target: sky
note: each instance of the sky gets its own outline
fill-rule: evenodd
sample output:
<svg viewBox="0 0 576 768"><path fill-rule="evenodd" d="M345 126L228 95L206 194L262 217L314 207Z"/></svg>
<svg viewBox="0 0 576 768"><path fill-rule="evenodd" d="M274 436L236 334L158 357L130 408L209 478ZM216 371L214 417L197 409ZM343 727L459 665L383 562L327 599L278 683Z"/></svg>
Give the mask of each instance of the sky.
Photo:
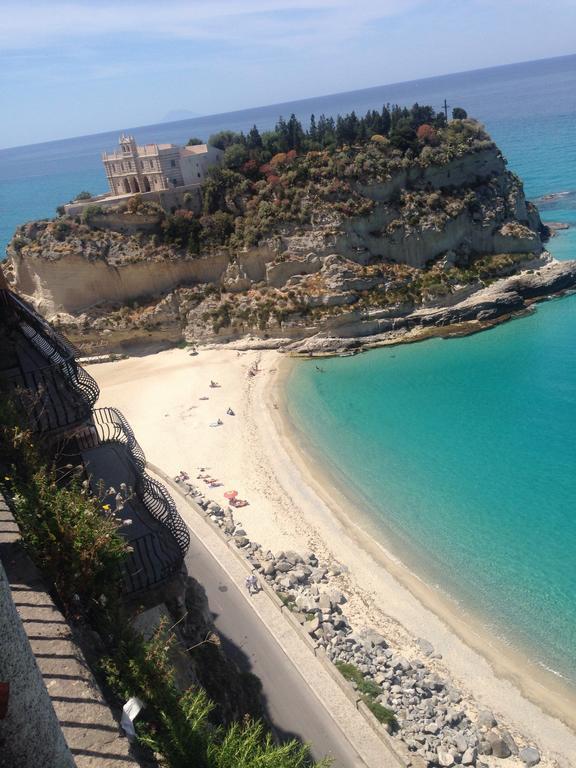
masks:
<svg viewBox="0 0 576 768"><path fill-rule="evenodd" d="M0 0L0 148L117 129L121 125L135 126L158 123L170 112L185 110L200 116L503 64L576 53L576 0L549 0L545 3L515 0L113 0Z"/></svg>

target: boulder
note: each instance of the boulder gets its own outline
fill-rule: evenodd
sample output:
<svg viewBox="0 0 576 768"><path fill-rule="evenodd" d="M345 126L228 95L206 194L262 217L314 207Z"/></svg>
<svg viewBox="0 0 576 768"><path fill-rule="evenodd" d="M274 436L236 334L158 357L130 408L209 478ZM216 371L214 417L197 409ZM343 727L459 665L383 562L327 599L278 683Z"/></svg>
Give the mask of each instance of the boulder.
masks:
<svg viewBox="0 0 576 768"><path fill-rule="evenodd" d="M312 612L317 610L316 603L312 597L304 594L300 594L296 597L295 604L298 609L307 613ZM296 575L295 573L290 575Z"/></svg>
<svg viewBox="0 0 576 768"><path fill-rule="evenodd" d="M307 574L304 569L300 568L295 568L293 572L293 574L299 582L305 582L307 579Z"/></svg>
<svg viewBox="0 0 576 768"><path fill-rule="evenodd" d="M283 554L285 554L285 560L294 565L298 563L304 563L303 558L297 553L293 551L287 551Z"/></svg>
<svg viewBox="0 0 576 768"><path fill-rule="evenodd" d="M293 569L293 565L287 561L285 560L281 560L280 562L276 561L276 571L278 571L282 573L286 573L292 570Z"/></svg>
<svg viewBox="0 0 576 768"><path fill-rule="evenodd" d="M328 594L331 600L334 605L340 605L346 602L346 599L343 593L339 590L335 588L331 588L333 589L328 590Z"/></svg>
<svg viewBox="0 0 576 768"><path fill-rule="evenodd" d="M499 732L492 730L487 732L486 739L491 746L493 756L500 758L505 758L510 757L511 751L507 743Z"/></svg>
<svg viewBox="0 0 576 768"><path fill-rule="evenodd" d="M387 648L387 643L384 637L379 633L371 629L365 628L359 631L359 639L363 646L369 650L375 647Z"/></svg>
<svg viewBox="0 0 576 768"><path fill-rule="evenodd" d="M538 750L534 747L524 747L519 752L519 757L525 764L529 768L536 765L540 762L540 754Z"/></svg>
<svg viewBox="0 0 576 768"><path fill-rule="evenodd" d="M449 752L442 749L437 750L437 761L439 766L442 766L442 768L449 768L454 765L454 756Z"/></svg>
<svg viewBox="0 0 576 768"><path fill-rule="evenodd" d="M488 710L484 710L479 712L476 724L477 727L480 728L490 729L496 726L497 722L492 712Z"/></svg>
<svg viewBox="0 0 576 768"><path fill-rule="evenodd" d="M244 547L249 544L249 541L247 537L243 536L236 536L234 540L235 543L238 548L240 548Z"/></svg>
<svg viewBox="0 0 576 768"><path fill-rule="evenodd" d="M513 737L509 732L505 730L501 730L500 733L501 736L510 750L512 755L518 755L519 751L518 747Z"/></svg>
<svg viewBox="0 0 576 768"><path fill-rule="evenodd" d="M492 748L491 743L487 740L484 739L479 742L478 749L478 753L482 755L492 755Z"/></svg>
<svg viewBox="0 0 576 768"><path fill-rule="evenodd" d="M477 749L474 747L470 747L463 753L461 761L463 765L474 765L476 761L477 757Z"/></svg>
<svg viewBox="0 0 576 768"><path fill-rule="evenodd" d="M326 568L322 567L313 568L309 576L309 581L318 583L322 581L326 576L327 572Z"/></svg>
<svg viewBox="0 0 576 768"><path fill-rule="evenodd" d="M311 635L315 633L319 629L320 623L320 619L318 613L312 619L308 621L303 625L306 632Z"/></svg>
<svg viewBox="0 0 576 768"><path fill-rule="evenodd" d="M418 638L416 641L420 649L424 654L425 656L429 656L434 652L434 648L432 644L427 640L423 638Z"/></svg>
<svg viewBox="0 0 576 768"><path fill-rule="evenodd" d="M318 606L324 614L329 614L332 609L332 602L328 594L322 592L318 599Z"/></svg>

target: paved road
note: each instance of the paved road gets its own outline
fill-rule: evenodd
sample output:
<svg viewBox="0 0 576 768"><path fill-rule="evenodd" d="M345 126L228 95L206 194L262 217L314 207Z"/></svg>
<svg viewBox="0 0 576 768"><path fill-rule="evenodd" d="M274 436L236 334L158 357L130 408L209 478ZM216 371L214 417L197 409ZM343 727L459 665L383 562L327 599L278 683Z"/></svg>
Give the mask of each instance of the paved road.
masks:
<svg viewBox="0 0 576 768"><path fill-rule="evenodd" d="M334 766L341 768L365 768L365 764L330 716L324 707L250 605L245 595L227 575L191 530L191 544L186 560L189 573L205 587L216 628L242 650L249 660L252 672L261 679L269 717L276 728L281 732L292 734L313 745L313 755L317 760L327 754L334 758Z"/></svg>

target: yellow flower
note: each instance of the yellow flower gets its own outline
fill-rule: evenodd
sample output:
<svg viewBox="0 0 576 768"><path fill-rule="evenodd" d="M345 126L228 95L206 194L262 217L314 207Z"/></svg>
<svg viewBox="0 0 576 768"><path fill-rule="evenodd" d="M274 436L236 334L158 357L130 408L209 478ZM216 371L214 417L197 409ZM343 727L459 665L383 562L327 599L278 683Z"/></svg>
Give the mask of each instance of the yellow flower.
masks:
<svg viewBox="0 0 576 768"><path fill-rule="evenodd" d="M4 476L4 480L6 481L10 481L11 479L12 478L8 476Z"/></svg>
<svg viewBox="0 0 576 768"><path fill-rule="evenodd" d="M104 510L110 510L110 505L108 504L104 504L103 507Z"/></svg>

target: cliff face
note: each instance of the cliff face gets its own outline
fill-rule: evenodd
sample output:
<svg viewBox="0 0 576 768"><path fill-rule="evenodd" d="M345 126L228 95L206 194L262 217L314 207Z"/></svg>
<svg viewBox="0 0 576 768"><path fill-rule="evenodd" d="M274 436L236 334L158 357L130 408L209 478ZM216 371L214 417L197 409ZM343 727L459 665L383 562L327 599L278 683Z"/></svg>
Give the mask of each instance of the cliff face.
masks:
<svg viewBox="0 0 576 768"><path fill-rule="evenodd" d="M341 179L333 178L320 203L311 198L310 186L301 195L309 215L296 222L279 218L255 246L213 245L194 255L163 237L167 225L158 213L130 211L96 216L86 221L63 219L20 226L9 248L9 275L17 290L31 300L47 317L61 319L73 336L75 327L99 342L109 348L139 339L158 340L236 338L248 332L294 339L347 327L362 325L362 334L372 328L374 312L396 318L405 317L422 307L454 306L497 278L544 266L550 260L542 245L543 228L536 208L525 200L521 182L507 170L500 151L490 142L484 141L442 163L428 161L424 151L417 162L395 161L394 172L356 179L349 189L351 204L341 203ZM252 209L250 200L238 195L226 204L242 222ZM189 223L193 215L184 211L181 218Z"/></svg>

